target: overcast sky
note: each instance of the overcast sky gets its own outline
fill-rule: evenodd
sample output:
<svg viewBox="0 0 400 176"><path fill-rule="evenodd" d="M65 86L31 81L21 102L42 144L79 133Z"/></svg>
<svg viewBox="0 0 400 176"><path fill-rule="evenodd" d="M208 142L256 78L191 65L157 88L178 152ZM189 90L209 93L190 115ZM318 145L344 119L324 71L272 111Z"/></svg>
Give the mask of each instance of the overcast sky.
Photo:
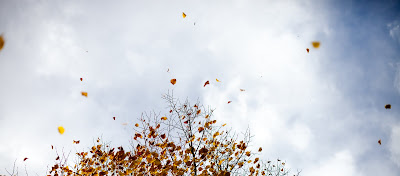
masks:
<svg viewBox="0 0 400 176"><path fill-rule="evenodd" d="M59 1L28 1L22 2L0 0L0 32L6 41L0 55L0 174L6 174L5 168L10 171L15 160L22 173L25 166L31 175L44 175L48 165L52 165L57 155L51 148L53 144L60 152L64 148L65 153L87 150L99 136L117 146L128 146L133 134L133 125L142 112L156 111L166 115L169 110L161 95L173 90L176 98L194 100L198 99L205 105L215 109L215 118L240 133L250 126L253 136L253 146L263 146L262 159L284 159L291 171L302 170L303 176L374 176L378 175L399 176L400 170L400 0L359 1L341 0L290 0L172 1ZM311 41L321 41L319 49L312 48ZM61 136L56 129L61 125L65 127L65 133ZM88 98L81 96L80 91L88 91ZM390 111L383 107L388 103L393 104ZM172 78L178 79L175 85L169 84ZM79 145L73 144L72 140L81 140ZM210 85L203 87L206 80L210 80ZM188 15L182 19L182 12ZM377 143L382 138L382 146Z"/></svg>

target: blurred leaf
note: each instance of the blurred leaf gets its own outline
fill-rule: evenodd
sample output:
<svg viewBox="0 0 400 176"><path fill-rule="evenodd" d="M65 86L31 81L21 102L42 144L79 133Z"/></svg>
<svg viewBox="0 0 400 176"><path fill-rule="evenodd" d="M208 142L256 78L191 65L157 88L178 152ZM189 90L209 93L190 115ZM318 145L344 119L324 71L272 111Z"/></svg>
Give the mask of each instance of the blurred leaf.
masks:
<svg viewBox="0 0 400 176"><path fill-rule="evenodd" d="M316 41L312 42L313 47L315 48L319 48L320 46L320 42Z"/></svg>
<svg viewBox="0 0 400 176"><path fill-rule="evenodd" d="M177 80L175 79L171 79L170 81L172 85L175 85Z"/></svg>
<svg viewBox="0 0 400 176"><path fill-rule="evenodd" d="M115 120L115 117L113 117L113 120Z"/></svg>
<svg viewBox="0 0 400 176"><path fill-rule="evenodd" d="M379 145L383 144L381 143L381 139L379 139L378 142Z"/></svg>
<svg viewBox="0 0 400 176"><path fill-rule="evenodd" d="M204 87L209 84L209 81L206 81L203 87Z"/></svg>
<svg viewBox="0 0 400 176"><path fill-rule="evenodd" d="M25 161L29 158L24 158L23 161Z"/></svg>
<svg viewBox="0 0 400 176"><path fill-rule="evenodd" d="M66 131L65 130L62 126L59 126L58 129L59 133L62 134Z"/></svg>
<svg viewBox="0 0 400 176"><path fill-rule="evenodd" d="M228 101L228 105L229 104L233 101Z"/></svg>
<svg viewBox="0 0 400 176"><path fill-rule="evenodd" d="M309 53L309 48L306 49L307 53Z"/></svg>
<svg viewBox="0 0 400 176"><path fill-rule="evenodd" d="M82 78L80 78L80 81L82 81Z"/></svg>
<svg viewBox="0 0 400 176"><path fill-rule="evenodd" d="M3 37L4 36L0 35L0 52L3 47L5 42Z"/></svg>
<svg viewBox="0 0 400 176"><path fill-rule="evenodd" d="M183 18L186 18L186 15L183 11L182 14Z"/></svg>
<svg viewBox="0 0 400 176"><path fill-rule="evenodd" d="M79 144L80 142L80 140L75 141L74 139L73 142L75 144Z"/></svg>
<svg viewBox="0 0 400 176"><path fill-rule="evenodd" d="M139 127L139 124L137 123L134 125L137 127Z"/></svg>
<svg viewBox="0 0 400 176"><path fill-rule="evenodd" d="M161 120L167 120L167 117L162 117Z"/></svg>
<svg viewBox="0 0 400 176"><path fill-rule="evenodd" d="M385 109L391 109L391 105L390 104L386 104L385 107Z"/></svg>
<svg viewBox="0 0 400 176"><path fill-rule="evenodd" d="M240 91L245 91L245 89L240 89Z"/></svg>
<svg viewBox="0 0 400 176"><path fill-rule="evenodd" d="M88 95L88 93L86 92L81 92L82 96L83 96L87 97Z"/></svg>
<svg viewBox="0 0 400 176"><path fill-rule="evenodd" d="M222 82L220 80L216 79L217 82Z"/></svg>

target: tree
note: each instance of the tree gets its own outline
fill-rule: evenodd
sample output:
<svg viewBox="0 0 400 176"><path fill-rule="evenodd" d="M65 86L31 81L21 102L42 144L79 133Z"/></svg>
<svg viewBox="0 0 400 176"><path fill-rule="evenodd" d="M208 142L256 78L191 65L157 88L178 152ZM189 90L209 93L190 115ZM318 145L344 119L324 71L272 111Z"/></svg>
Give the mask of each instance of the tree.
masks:
<svg viewBox="0 0 400 176"><path fill-rule="evenodd" d="M227 130L224 124L219 126L213 118L213 110L206 108L198 102L192 104L187 100L183 103L176 99L171 94L167 94L162 97L168 103L169 111L168 116L161 116L154 113L143 113L139 119L140 123L135 124L135 134L131 143L131 150L126 151L121 147L114 148L98 139L96 143L89 152L77 152L78 160L73 167L66 165L67 157L57 158L57 162L48 173L55 175L164 175L216 175L220 176L235 175L268 175L281 176L289 174L289 170L285 167L285 163L278 159L276 162L266 161L262 161L257 157L257 153L262 151L261 146L256 153L247 149L251 141L251 137L249 128L243 135L243 139L239 141L239 135L231 130Z"/></svg>

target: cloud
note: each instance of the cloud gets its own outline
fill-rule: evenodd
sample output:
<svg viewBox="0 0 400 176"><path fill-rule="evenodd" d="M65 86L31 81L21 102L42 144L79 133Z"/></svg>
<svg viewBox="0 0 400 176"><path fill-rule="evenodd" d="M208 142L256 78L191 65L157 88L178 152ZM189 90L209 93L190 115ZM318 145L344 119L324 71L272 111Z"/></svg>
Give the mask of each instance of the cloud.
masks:
<svg viewBox="0 0 400 176"><path fill-rule="evenodd" d="M400 126L398 123L397 125L393 125L391 132L389 145L389 149L391 153L391 159L398 165L396 166L400 166L400 131Z"/></svg>
<svg viewBox="0 0 400 176"><path fill-rule="evenodd" d="M389 33L392 38L396 41L400 43L400 25L399 20L398 22L397 20L393 22L388 24L387 26L389 29Z"/></svg>

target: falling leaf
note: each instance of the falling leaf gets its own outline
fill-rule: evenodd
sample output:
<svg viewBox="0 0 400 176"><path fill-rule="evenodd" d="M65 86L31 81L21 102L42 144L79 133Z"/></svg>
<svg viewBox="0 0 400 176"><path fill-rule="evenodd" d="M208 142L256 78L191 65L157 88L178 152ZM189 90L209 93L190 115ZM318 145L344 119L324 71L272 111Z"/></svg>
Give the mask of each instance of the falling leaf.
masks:
<svg viewBox="0 0 400 176"><path fill-rule="evenodd" d="M127 123L122 123L122 125L126 126L127 125L129 124Z"/></svg>
<svg viewBox="0 0 400 176"><path fill-rule="evenodd" d="M87 97L88 95L88 93L86 92L81 92L82 96L83 96Z"/></svg>
<svg viewBox="0 0 400 176"><path fill-rule="evenodd" d="M209 81L206 81L203 87L204 87L209 84Z"/></svg>
<svg viewBox="0 0 400 176"><path fill-rule="evenodd" d="M4 36L0 35L0 52L3 47L5 42L3 37Z"/></svg>
<svg viewBox="0 0 400 176"><path fill-rule="evenodd" d="M139 127L139 124L137 123L134 125L137 127Z"/></svg>
<svg viewBox="0 0 400 176"><path fill-rule="evenodd" d="M171 79L170 81L172 85L175 85L176 83L176 79Z"/></svg>
<svg viewBox="0 0 400 176"><path fill-rule="evenodd" d="M75 144L79 144L80 142L80 140L75 141L74 139L73 142Z"/></svg>
<svg viewBox="0 0 400 176"><path fill-rule="evenodd" d="M259 152L263 151L262 150L262 147L260 147L258 151Z"/></svg>
<svg viewBox="0 0 400 176"><path fill-rule="evenodd" d="M188 124L188 120L183 123Z"/></svg>
<svg viewBox="0 0 400 176"><path fill-rule="evenodd" d="M386 104L385 107L385 109L391 109L391 105L390 104Z"/></svg>
<svg viewBox="0 0 400 176"><path fill-rule="evenodd" d="M309 53L309 48L306 49L307 53Z"/></svg>
<svg viewBox="0 0 400 176"><path fill-rule="evenodd" d="M197 113L197 115L201 113L201 110L198 110Z"/></svg>
<svg viewBox="0 0 400 176"><path fill-rule="evenodd" d="M58 129L59 133L62 134L66 131L65 130L62 126L59 126Z"/></svg>
<svg viewBox="0 0 400 176"><path fill-rule="evenodd" d="M381 139L379 139L378 142L379 145L383 144L381 143Z"/></svg>
<svg viewBox="0 0 400 176"><path fill-rule="evenodd" d="M222 82L220 80L216 79L217 82Z"/></svg>
<svg viewBox="0 0 400 176"><path fill-rule="evenodd" d="M52 150L54 148L52 144L51 146Z"/></svg>
<svg viewBox="0 0 400 176"><path fill-rule="evenodd" d="M172 113L173 110L172 109L168 112L171 113Z"/></svg>
<svg viewBox="0 0 400 176"><path fill-rule="evenodd" d="M161 120L167 120L167 117L162 117Z"/></svg>
<svg viewBox="0 0 400 176"><path fill-rule="evenodd" d="M115 120L115 117L113 117L113 120Z"/></svg>
<svg viewBox="0 0 400 176"><path fill-rule="evenodd" d="M80 82L81 81L84 79L80 78Z"/></svg>
<svg viewBox="0 0 400 176"><path fill-rule="evenodd" d="M281 170L283 173L283 168Z"/></svg>
<svg viewBox="0 0 400 176"><path fill-rule="evenodd" d="M245 89L240 89L240 91L245 91Z"/></svg>
<svg viewBox="0 0 400 176"><path fill-rule="evenodd" d="M208 118L209 116L210 115L206 115L205 118Z"/></svg>
<svg viewBox="0 0 400 176"><path fill-rule="evenodd" d="M229 104L233 101L228 101L228 105Z"/></svg>
<svg viewBox="0 0 400 176"><path fill-rule="evenodd" d="M183 11L182 14L183 18L186 18L186 15Z"/></svg>
<svg viewBox="0 0 400 176"><path fill-rule="evenodd" d="M284 161L283 163L282 161L282 165L285 165Z"/></svg>
<svg viewBox="0 0 400 176"><path fill-rule="evenodd" d="M59 160L60 158L61 157L57 156L56 160Z"/></svg>
<svg viewBox="0 0 400 176"><path fill-rule="evenodd" d="M25 161L29 158L24 158L23 161Z"/></svg>
<svg viewBox="0 0 400 176"><path fill-rule="evenodd" d="M312 42L313 47L315 48L319 48L320 44L321 43L317 41L313 41L315 42Z"/></svg>
<svg viewBox="0 0 400 176"><path fill-rule="evenodd" d="M226 123L222 125L222 126L226 126Z"/></svg>

